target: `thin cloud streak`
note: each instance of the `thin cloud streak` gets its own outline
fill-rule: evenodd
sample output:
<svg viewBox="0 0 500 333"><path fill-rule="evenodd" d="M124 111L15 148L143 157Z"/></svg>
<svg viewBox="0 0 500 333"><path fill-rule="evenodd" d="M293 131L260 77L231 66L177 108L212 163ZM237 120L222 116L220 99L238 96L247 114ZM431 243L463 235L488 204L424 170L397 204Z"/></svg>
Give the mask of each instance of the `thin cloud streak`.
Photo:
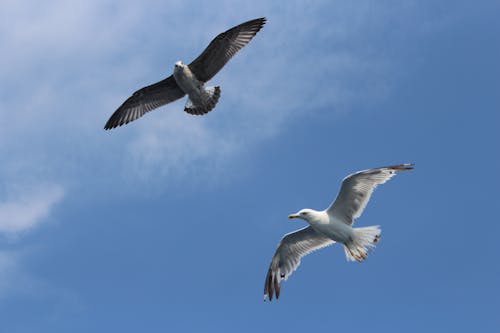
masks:
<svg viewBox="0 0 500 333"><path fill-rule="evenodd" d="M64 191L60 185L46 185L34 188L26 189L22 191L8 195L7 199L0 201L0 233L8 235L16 234L30 230L37 226L48 217L54 206L60 202L64 196Z"/></svg>
<svg viewBox="0 0 500 333"><path fill-rule="evenodd" d="M324 108L334 113L351 111L360 103L370 103L390 96L395 65L382 54L376 52L373 43L356 38L368 29L381 30L387 29L375 18L385 14L382 6L372 6L367 2L356 6L346 5L335 13L323 14L323 4L305 7L306 12L298 11L292 5L278 11L275 4L263 3L243 5L245 14L229 18L224 14L235 7L232 1L220 1L216 6L203 4L196 20L184 20L190 14L181 1L169 2L168 6L159 1L143 6L134 2L89 1L75 8L59 0L53 0L42 8L25 5L21 2L7 1L0 5L0 27L4 27L0 42L4 45L6 61L0 64L0 80L9 84L0 89L0 108L6 111L0 129L0 172L7 178L7 182L16 181L28 173L43 181L58 177L62 183L93 179L116 183L117 178L126 177L137 185L150 183L151 175L165 184L174 179L188 181L194 175L203 179L213 179L214 168L220 170L238 164L238 159L263 143L274 138L296 120ZM184 100L155 110L135 123L105 133L101 128L109 116L134 90L159 80L170 74L176 60L190 61L201 52L216 34L247 19L266 15L272 12L280 14L268 17L268 22L250 44L240 51L209 84L222 86L222 95L217 108L201 120L182 112ZM336 24L331 24L333 14Z"/></svg>
<svg viewBox="0 0 500 333"><path fill-rule="evenodd" d="M279 134L290 123L327 105L332 112L342 112L361 99L365 102L386 97L388 91L384 75L377 75L387 69L384 61L371 54L353 53L347 49L330 49L325 53L321 47L309 41L311 35L315 35L321 41L331 39L334 44L336 35L331 36L323 27L326 22L320 21L309 22L305 16L299 16L292 22L285 17L272 17L257 36L227 64L220 74L207 84L221 86L222 92L218 107L203 120L192 117L179 117L176 113L182 113L182 105L170 105L162 110L171 114L166 115L153 110L156 122L144 121L137 125L140 129L127 145L138 176L149 172L156 175L167 174L178 176L185 174L190 165L196 163L198 175L202 166L215 162L229 165L234 154L247 151ZM360 90L358 86L352 84L352 79L358 79L364 76L376 81ZM339 22L346 25L338 34L342 40L350 34L348 22ZM184 40L197 39L206 32L193 30ZM288 31L301 27L300 33L290 37ZM306 45L307 52L301 49L300 45ZM204 18L197 21L203 27ZM328 85L318 84L318 78ZM290 44L284 44L289 39L295 40ZM309 64L304 66L294 66L298 63ZM181 59L187 63L192 59ZM179 40L179 46L185 41ZM195 49L207 46L203 44ZM356 25L353 29L361 28Z"/></svg>

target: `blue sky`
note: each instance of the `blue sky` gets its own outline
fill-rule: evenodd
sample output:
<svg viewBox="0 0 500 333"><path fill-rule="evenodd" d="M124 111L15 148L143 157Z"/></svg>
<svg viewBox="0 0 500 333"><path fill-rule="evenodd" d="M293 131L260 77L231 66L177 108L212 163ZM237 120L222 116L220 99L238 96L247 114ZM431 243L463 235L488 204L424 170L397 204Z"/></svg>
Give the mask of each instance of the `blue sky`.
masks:
<svg viewBox="0 0 500 333"><path fill-rule="evenodd" d="M497 216L500 158L498 152L500 121L500 27L498 2L434 1L290 1L286 2L180 1L89 1L74 3L58 0L44 2L3 0L0 5L0 113L0 325L2 332L176 331L199 332L311 331L317 329L360 331L496 331L500 325L500 269L497 246L500 229ZM263 281L273 252L282 235L305 225L303 221L287 220L287 215L302 208L324 209L335 196L342 178L353 171L402 162L415 162L416 170L404 173L377 189L357 226L382 225L382 239L374 253L362 264L346 262L341 246L332 246L304 258L299 269L283 285L279 302L262 302ZM222 95L216 109L203 118L182 113L184 100L172 103L125 127L106 132L102 129L110 114L136 89L169 76L176 60L191 61L219 33L243 21L265 15L269 20L263 30L210 82L222 86Z"/></svg>

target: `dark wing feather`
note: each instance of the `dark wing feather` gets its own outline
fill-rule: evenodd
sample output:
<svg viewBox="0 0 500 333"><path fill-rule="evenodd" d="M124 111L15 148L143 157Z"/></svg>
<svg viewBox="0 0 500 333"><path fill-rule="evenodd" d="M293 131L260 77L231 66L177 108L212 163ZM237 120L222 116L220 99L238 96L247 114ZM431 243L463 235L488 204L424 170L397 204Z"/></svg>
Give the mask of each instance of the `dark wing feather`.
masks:
<svg viewBox="0 0 500 333"><path fill-rule="evenodd" d="M198 57L188 65L190 69L193 72L197 79L203 82L209 81L217 72L221 70L226 63L242 48L250 41L263 26L266 22L266 18L258 18L241 24L230 29L218 35Z"/></svg>
<svg viewBox="0 0 500 333"><path fill-rule="evenodd" d="M185 94L178 86L173 76L172 75L167 78L154 84L145 87L137 91L130 97L114 112L105 125L106 130L121 126L130 122L142 116L146 113L154 109L183 97Z"/></svg>

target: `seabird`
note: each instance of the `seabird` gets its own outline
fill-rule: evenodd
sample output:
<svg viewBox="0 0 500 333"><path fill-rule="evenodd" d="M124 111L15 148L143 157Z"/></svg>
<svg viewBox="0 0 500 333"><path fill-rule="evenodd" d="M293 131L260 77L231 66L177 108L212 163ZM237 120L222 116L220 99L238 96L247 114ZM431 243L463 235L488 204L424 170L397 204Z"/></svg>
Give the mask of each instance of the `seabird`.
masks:
<svg viewBox="0 0 500 333"><path fill-rule="evenodd" d="M180 60L175 63L173 74L163 80L136 91L115 111L104 126L106 130L121 126L137 119L147 112L188 95L188 99L183 110L194 115L204 115L213 109L218 101L221 91L219 86L205 88L204 84L220 71L227 62L256 35L266 22L264 17L245 22L230 29L218 35L198 57L188 65L183 64Z"/></svg>
<svg viewBox="0 0 500 333"><path fill-rule="evenodd" d="M299 266L302 257L312 252L337 242L343 244L346 257L348 261L361 261L367 258L368 250L375 248L375 243L379 242L381 231L379 226L373 226L357 228L352 227L354 220L360 217L376 186L384 183L393 177L397 171L413 170L414 164L400 164L365 170L351 174L344 178L339 192L336 198L328 208L322 211L318 211L310 209L303 209L296 213L288 216L290 218L300 218L308 222L309 226L287 234L280 241L272 258L265 281L264 294L264 300L268 297L271 302L274 293L279 299L280 293L281 281L287 279Z"/></svg>

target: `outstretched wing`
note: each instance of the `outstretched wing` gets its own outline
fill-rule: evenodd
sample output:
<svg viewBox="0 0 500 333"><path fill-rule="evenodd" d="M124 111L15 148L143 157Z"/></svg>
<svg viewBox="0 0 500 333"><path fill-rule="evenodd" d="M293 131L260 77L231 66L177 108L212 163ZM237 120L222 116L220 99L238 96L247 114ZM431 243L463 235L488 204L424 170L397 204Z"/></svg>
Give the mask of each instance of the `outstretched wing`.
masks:
<svg viewBox="0 0 500 333"><path fill-rule="evenodd" d="M121 126L137 119L146 113L154 109L183 97L185 94L177 84L173 76L172 75L167 78L154 84L145 87L135 92L114 112L105 125L106 130Z"/></svg>
<svg viewBox="0 0 500 333"><path fill-rule="evenodd" d="M264 301L268 296L271 301L275 292L277 300L280 295L280 289L281 281L287 279L297 268L300 264L302 257L314 251L334 243L331 239L317 232L309 226L287 234L280 241L274 254L266 277L264 291Z"/></svg>
<svg viewBox="0 0 500 333"><path fill-rule="evenodd" d="M222 33L215 37L204 51L193 61L189 64L189 68L199 81L205 82L209 81L236 53L248 43L263 26L266 22L266 18L258 18L241 24L230 29Z"/></svg>
<svg viewBox="0 0 500 333"><path fill-rule="evenodd" d="M370 169L357 172L349 175L343 180L340 191L334 201L326 211L329 215L338 219L351 226L353 221L361 215L373 192L377 185L382 184L390 179L399 171L412 170L414 164L400 164L390 166Z"/></svg>

